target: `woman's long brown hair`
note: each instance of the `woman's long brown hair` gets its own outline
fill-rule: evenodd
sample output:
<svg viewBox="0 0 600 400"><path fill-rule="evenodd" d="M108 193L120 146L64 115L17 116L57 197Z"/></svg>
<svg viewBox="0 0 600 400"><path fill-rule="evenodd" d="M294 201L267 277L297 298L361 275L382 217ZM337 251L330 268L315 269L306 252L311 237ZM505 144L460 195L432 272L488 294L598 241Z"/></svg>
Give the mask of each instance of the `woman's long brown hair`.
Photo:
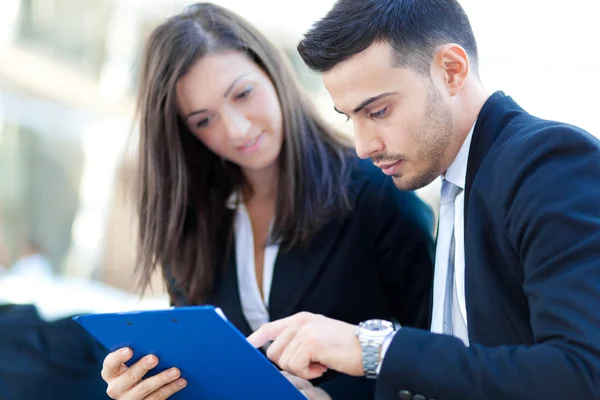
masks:
<svg viewBox="0 0 600 400"><path fill-rule="evenodd" d="M177 115L175 83L199 60L207 54L227 50L236 50L244 53L265 70L274 84L282 109L284 125L284 141L279 159L280 167L275 219L270 241L280 242L282 252L293 247L307 245L316 232L332 218L347 213L352 207L348 186L350 146L321 120L300 89L286 61L278 50L261 34L245 21L233 13L210 3L200 3L189 7L182 13L172 17L153 31L146 45L143 58L137 109L140 122L140 131L137 191L138 241L136 269L139 273L141 286L146 288L155 269L159 266L169 278L168 287L172 298L174 287L184 295L188 304L202 304L212 292L216 274L223 265L217 262L217 238L232 235L232 218L225 202L232 192L240 188L244 181L239 167L230 163L224 163L187 129Z"/></svg>

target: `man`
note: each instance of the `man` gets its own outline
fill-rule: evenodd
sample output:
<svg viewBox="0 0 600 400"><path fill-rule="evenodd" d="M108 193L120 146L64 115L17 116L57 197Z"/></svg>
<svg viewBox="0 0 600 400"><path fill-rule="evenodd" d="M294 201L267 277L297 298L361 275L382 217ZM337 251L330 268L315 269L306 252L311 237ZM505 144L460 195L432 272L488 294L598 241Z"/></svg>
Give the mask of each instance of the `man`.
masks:
<svg viewBox="0 0 600 400"><path fill-rule="evenodd" d="M368 321L357 327L311 314L300 314L265 325L247 339L256 347L273 340L267 355L281 367L297 376L292 381L313 399L328 397L302 380L318 377L328 368L352 375L376 377L378 399L600 399L600 142L579 128L531 116L501 92L487 94L478 76L476 43L467 17L456 0L339 0L328 14L310 30L297 48L307 65L321 74L337 110L353 121L357 153L382 168L402 191L423 187L441 175L443 181L435 269L432 332L403 327L394 331L386 321Z"/></svg>

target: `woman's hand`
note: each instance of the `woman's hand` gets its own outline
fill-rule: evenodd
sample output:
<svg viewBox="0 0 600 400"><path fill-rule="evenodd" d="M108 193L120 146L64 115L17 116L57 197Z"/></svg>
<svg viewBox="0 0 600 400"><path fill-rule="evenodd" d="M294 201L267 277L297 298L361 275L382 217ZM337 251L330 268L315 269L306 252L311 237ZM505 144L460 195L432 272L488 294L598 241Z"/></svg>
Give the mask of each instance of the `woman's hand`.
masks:
<svg viewBox="0 0 600 400"><path fill-rule="evenodd" d="M101 375L103 379L108 384L107 393L110 398L121 400L158 400L166 399L186 386L186 380L180 377L180 371L175 368L169 369L147 379L142 380L147 372L157 366L159 361L155 355L148 355L142 358L130 367L123 364L132 358L133 354L130 348L123 348L111 353L105 358Z"/></svg>
<svg viewBox="0 0 600 400"><path fill-rule="evenodd" d="M323 390L317 387L313 386L311 382L308 381L291 374L285 371L282 371L282 373L308 400L332 400L330 396Z"/></svg>

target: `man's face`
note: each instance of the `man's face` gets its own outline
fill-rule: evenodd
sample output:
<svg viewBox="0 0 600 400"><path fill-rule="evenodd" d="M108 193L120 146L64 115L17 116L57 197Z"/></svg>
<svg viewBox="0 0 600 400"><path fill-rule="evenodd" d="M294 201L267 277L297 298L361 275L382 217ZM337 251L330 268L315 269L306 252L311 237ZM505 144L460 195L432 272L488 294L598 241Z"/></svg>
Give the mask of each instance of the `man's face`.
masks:
<svg viewBox="0 0 600 400"><path fill-rule="evenodd" d="M374 43L364 51L337 65L331 70L323 74L323 81L332 98L337 111L347 116L353 123L357 155L362 158L369 158L386 174L392 176L397 187L402 190L415 190L428 184L445 171L451 161L448 147L454 140L454 123L451 109L432 80L407 67L393 67L392 48L388 43Z"/></svg>

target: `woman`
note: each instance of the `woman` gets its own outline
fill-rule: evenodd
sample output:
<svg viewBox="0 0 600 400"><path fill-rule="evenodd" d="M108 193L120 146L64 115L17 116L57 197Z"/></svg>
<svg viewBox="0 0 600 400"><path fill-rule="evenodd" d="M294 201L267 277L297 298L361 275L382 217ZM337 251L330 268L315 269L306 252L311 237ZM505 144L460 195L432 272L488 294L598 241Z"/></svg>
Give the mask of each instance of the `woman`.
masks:
<svg viewBox="0 0 600 400"><path fill-rule="evenodd" d="M232 323L246 336L266 322L306 310L354 323L370 318L392 318L407 326L428 327L432 270L432 214L414 194L397 191L390 180L368 162L357 160L350 146L320 119L297 85L283 57L260 33L234 14L212 4L196 4L155 29L146 46L138 101L141 120L139 202L139 234L138 267L145 285L156 268L162 268L174 305L213 304L220 307ZM149 356L128 368L122 364L132 356L130 349L109 354L103 372L111 398L141 399L154 394L169 395L186 386L177 369L168 377L169 370L138 383L142 376L159 362L155 356ZM330 376L314 383L334 398L373 398L373 381L343 376Z"/></svg>

